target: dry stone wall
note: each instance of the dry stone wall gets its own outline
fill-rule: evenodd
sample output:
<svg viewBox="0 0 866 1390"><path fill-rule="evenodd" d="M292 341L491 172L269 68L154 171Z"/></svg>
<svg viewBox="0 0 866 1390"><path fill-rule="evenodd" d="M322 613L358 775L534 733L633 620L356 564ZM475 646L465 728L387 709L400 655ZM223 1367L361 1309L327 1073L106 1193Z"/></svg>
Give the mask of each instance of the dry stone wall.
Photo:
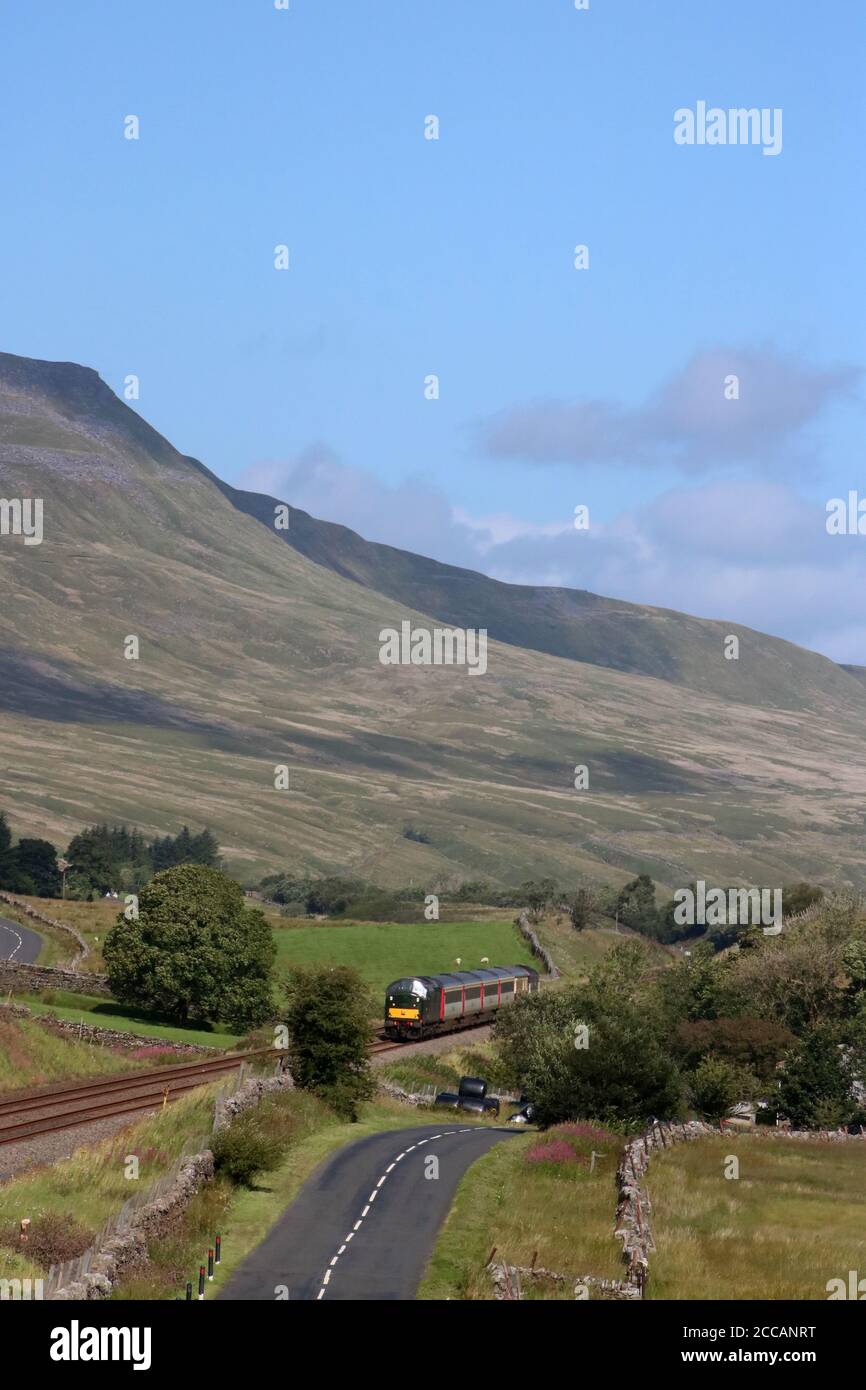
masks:
<svg viewBox="0 0 866 1390"><path fill-rule="evenodd" d="M106 975L76 971L63 967L53 967L3 960L0 964L0 989L34 993L44 990L59 990L111 998Z"/></svg>
<svg viewBox="0 0 866 1390"><path fill-rule="evenodd" d="M132 1213L125 1228L105 1241L88 1261L88 1272L48 1294L51 1300L66 1301L106 1299L118 1284L147 1265L149 1244L175 1230L194 1196L215 1175L213 1150L207 1149L185 1160L168 1190ZM287 1071L267 1079L251 1078L233 1094L217 1102L214 1123L215 1132L226 1126L236 1115L257 1105L265 1095L293 1088L293 1080Z"/></svg>
<svg viewBox="0 0 866 1390"><path fill-rule="evenodd" d="M180 1170L169 1192L158 1197L132 1214L126 1229L109 1238L91 1260L88 1271L79 1279L67 1284L48 1295L51 1300L74 1301L101 1299L110 1296L115 1286L144 1267L148 1260L148 1243L174 1231L191 1200L202 1186L214 1176L213 1155L209 1149L189 1158Z"/></svg>
<svg viewBox="0 0 866 1390"><path fill-rule="evenodd" d="M31 1019L52 1032L79 1040L127 1049L132 1049L156 1045L175 1052L194 1054L207 1054L215 1050L207 1046L174 1041L148 1035L139 1034L56 1018L52 1015L36 1014L25 1006L3 1002L0 1006L0 1016L4 1015Z"/></svg>
<svg viewBox="0 0 866 1390"><path fill-rule="evenodd" d="M542 961L550 977L556 979L560 978L560 973L547 949L543 946L531 924L525 911L522 911L516 920L516 924L520 932L529 943L533 954Z"/></svg>

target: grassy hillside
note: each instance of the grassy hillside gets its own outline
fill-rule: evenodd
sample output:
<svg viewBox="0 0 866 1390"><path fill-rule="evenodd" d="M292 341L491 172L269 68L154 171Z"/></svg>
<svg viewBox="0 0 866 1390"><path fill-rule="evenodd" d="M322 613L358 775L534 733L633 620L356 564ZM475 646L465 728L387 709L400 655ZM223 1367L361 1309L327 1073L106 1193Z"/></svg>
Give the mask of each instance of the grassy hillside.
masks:
<svg viewBox="0 0 866 1390"><path fill-rule="evenodd" d="M196 1044L219 1049L232 1049L238 1043L239 1035L220 1031L176 1026L154 1018L145 1012L121 1005L108 998L50 990L48 1001L40 996L23 993L14 997L37 1015L44 1014L80 1024L124 1031L142 1036L145 1040L154 1038L167 1044L179 1042Z"/></svg>
<svg viewBox="0 0 866 1390"><path fill-rule="evenodd" d="M840 666L823 657L729 621L711 621L668 610L606 598L585 590L510 584L387 545L370 542L344 526L316 519L299 508L290 507L290 525L278 534L292 548L335 573L447 623L465 627L486 627L491 638L514 646L631 673L646 675L737 700L790 707L807 707L829 696L855 697L851 683L859 668ZM270 528L280 499L234 488L198 465L235 507ZM741 662L718 661L726 637L733 632L741 639Z"/></svg>
<svg viewBox="0 0 866 1390"><path fill-rule="evenodd" d="M615 930L612 922L576 932L564 913L549 913L535 927L539 940L550 952L563 977L570 980L586 978L591 968L615 946L629 940L640 940L653 961L659 964L668 964L674 954L671 950L649 939L623 929Z"/></svg>
<svg viewBox="0 0 866 1390"><path fill-rule="evenodd" d="M0 607L0 801L20 834L44 835L61 845L92 819L129 820L151 835L207 823L220 838L230 869L250 881L272 869L343 871L389 886L413 881L432 888L457 874L506 882L546 874L563 881L583 872L618 884L644 868L667 888L704 878L776 884L807 876L866 884L861 842L866 690L854 676L809 653L753 634L744 636L740 663L724 662L716 628L674 616L605 607L599 648L581 647L586 663L492 641L483 678L457 668L382 667L377 633L406 619L431 624L407 605L424 600L419 590L388 598L313 560L231 503L202 470L176 452L84 368L0 356L0 495L44 498L46 538L40 547L6 536L0 545L0 583L11 600ZM625 659L618 645L633 626L659 662ZM493 628L493 609L483 599L460 620ZM590 790L573 790L575 763L590 767ZM274 769L289 766L290 790L274 790ZM140 639L139 660L123 658L128 635ZM404 838L408 821L426 833L428 844Z"/></svg>
<svg viewBox="0 0 866 1390"><path fill-rule="evenodd" d="M34 1021L0 1016L0 1092L76 1078L84 1078L130 1069L134 1064L122 1055L99 1047L77 1042L50 1032Z"/></svg>
<svg viewBox="0 0 866 1390"><path fill-rule="evenodd" d="M866 1269L866 1143L808 1143L744 1135L726 1136L672 1148L652 1159L647 1186L653 1204L656 1251L651 1263L650 1297L661 1299L826 1300L828 1279L847 1278L849 1269ZM726 1155L739 1157L739 1179L725 1179Z"/></svg>

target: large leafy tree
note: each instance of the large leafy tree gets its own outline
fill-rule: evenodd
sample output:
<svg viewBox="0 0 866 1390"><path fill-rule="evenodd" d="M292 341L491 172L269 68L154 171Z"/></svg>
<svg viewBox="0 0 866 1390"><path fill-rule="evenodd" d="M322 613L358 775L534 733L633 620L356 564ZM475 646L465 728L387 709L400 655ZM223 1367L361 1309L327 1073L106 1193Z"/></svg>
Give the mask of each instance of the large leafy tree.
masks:
<svg viewBox="0 0 866 1390"><path fill-rule="evenodd" d="M652 938L658 937L660 929L660 918L655 899L655 884L648 874L641 874L636 878L623 886L617 900L616 907L620 921L635 931Z"/></svg>
<svg viewBox="0 0 866 1390"><path fill-rule="evenodd" d="M53 844L45 839L25 838L20 840L13 853L15 863L19 871L33 883L37 895L49 897L56 896L60 891L61 878L57 863L57 854Z"/></svg>
<svg viewBox="0 0 866 1390"><path fill-rule="evenodd" d="M268 923L260 911L247 909L240 886L217 869L199 865L182 865L158 874L140 894L137 919L129 920L122 913L106 939L104 953L111 991L121 1002L146 1007L182 1023L219 1021L239 1030L261 1025L272 1013L271 978L276 949Z"/></svg>
<svg viewBox="0 0 866 1390"><path fill-rule="evenodd" d="M780 1084L779 1099L782 1110L795 1128L811 1129L838 1126L852 1119L857 1109L852 1090L853 1078L851 1060L845 1048L840 1046L832 1030L825 1028L815 1028L805 1035L786 1058Z"/></svg>
<svg viewBox="0 0 866 1390"><path fill-rule="evenodd" d="M295 1084L319 1095L348 1119L356 1120L358 1103L373 1095L374 1086L369 1063L368 1049L374 1032L371 1024L372 1002L360 976L349 966L313 966L294 970L288 982L288 1004L286 1019L289 1032L289 1065Z"/></svg>
<svg viewBox="0 0 866 1390"><path fill-rule="evenodd" d="M545 1126L588 1117L624 1127L638 1126L654 1115L665 1118L676 1116L682 1110L682 1083L677 1068L664 1049L655 1024L640 1005L626 999L615 1002L580 988L555 995L538 994L512 1007L497 1023L496 1042L513 1080L534 1101L538 1122Z"/></svg>

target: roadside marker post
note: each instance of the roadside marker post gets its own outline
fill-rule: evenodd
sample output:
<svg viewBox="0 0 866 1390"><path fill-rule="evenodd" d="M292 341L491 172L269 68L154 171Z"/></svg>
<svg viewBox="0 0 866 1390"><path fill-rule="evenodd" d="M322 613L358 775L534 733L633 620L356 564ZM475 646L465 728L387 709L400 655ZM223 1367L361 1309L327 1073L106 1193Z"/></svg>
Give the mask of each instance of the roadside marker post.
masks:
<svg viewBox="0 0 866 1390"><path fill-rule="evenodd" d="M187 1281L186 1288L186 1301L192 1301L192 1281Z"/></svg>
<svg viewBox="0 0 866 1390"><path fill-rule="evenodd" d="M199 1269L198 1292L198 1300L201 1301L204 1299L205 1280L205 1265L200 1265Z"/></svg>
<svg viewBox="0 0 866 1390"><path fill-rule="evenodd" d="M215 1239L215 1264L219 1265L221 1261L221 1236L218 1232Z"/></svg>
<svg viewBox="0 0 866 1390"><path fill-rule="evenodd" d="M208 1252L207 1273L208 1281L212 1283L214 1275L214 1250L209 1247Z"/></svg>

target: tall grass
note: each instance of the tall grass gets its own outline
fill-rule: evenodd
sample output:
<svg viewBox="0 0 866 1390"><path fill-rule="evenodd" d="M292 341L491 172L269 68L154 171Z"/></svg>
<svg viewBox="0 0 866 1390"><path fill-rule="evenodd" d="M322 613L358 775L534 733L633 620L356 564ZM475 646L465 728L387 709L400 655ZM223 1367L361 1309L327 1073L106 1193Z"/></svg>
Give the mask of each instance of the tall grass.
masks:
<svg viewBox="0 0 866 1390"><path fill-rule="evenodd" d="M832 1144L774 1139L741 1134L713 1137L669 1149L651 1158L647 1187L652 1201L656 1252L651 1258L648 1298L702 1299L818 1300L827 1298L826 1282L856 1269L866 1276L866 1142ZM724 1175L735 1170L729 1159L739 1160L739 1178Z"/></svg>
<svg viewBox="0 0 866 1390"><path fill-rule="evenodd" d="M536 1265L568 1276L567 1282L534 1287L526 1281L525 1296L573 1300L573 1284L583 1275L614 1279L622 1277L619 1247L613 1236L616 1197L615 1170L623 1138L589 1126L563 1126L540 1135L534 1134L504 1141L474 1163L459 1184L454 1204L438 1239L419 1292L420 1299L492 1299L494 1285L484 1266L492 1248L496 1246L497 1260L523 1266ZM534 1162L533 1150L542 1147L555 1151Z"/></svg>
<svg viewBox="0 0 866 1390"><path fill-rule="evenodd" d="M0 1230L17 1229L23 1217L35 1220L48 1215L68 1216L94 1233L132 1196L161 1176L181 1154L188 1152L196 1137L209 1133L213 1119L214 1087L208 1087L129 1127L100 1144L80 1149L71 1157L48 1167L35 1169L0 1185ZM21 1262L8 1248L0 1247L0 1277L12 1277L9 1272ZM127 1177L129 1156L138 1157L138 1177ZM41 1272L32 1262L28 1272L35 1277Z"/></svg>
<svg viewBox="0 0 866 1390"><path fill-rule="evenodd" d="M0 1092L58 1081L102 1075L130 1069L136 1064L121 1054L102 1047L61 1037L40 1026L37 1022L25 1019L0 1018Z"/></svg>

